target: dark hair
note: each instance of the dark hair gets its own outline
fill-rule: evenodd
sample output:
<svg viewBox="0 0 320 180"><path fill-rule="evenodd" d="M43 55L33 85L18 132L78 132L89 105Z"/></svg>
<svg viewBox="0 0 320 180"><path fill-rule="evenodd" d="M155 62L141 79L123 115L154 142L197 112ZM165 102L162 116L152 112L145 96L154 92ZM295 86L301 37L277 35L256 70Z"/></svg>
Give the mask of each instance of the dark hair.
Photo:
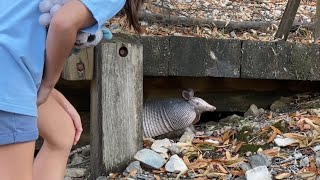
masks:
<svg viewBox="0 0 320 180"><path fill-rule="evenodd" d="M136 32L140 33L141 31L141 27L140 27L138 14L140 9L145 1L146 0L126 0L125 6L124 7L124 11L127 17L129 27L133 27Z"/></svg>

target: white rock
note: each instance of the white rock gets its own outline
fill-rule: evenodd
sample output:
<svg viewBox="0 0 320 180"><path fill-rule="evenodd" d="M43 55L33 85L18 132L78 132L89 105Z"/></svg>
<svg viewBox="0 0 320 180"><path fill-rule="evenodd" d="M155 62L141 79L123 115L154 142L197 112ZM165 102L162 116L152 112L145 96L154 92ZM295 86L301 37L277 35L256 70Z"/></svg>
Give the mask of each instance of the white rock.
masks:
<svg viewBox="0 0 320 180"><path fill-rule="evenodd" d="M278 146L283 147L288 146L295 143L298 143L298 141L294 139L290 138L286 138L278 137L274 139L274 141L277 145Z"/></svg>
<svg viewBox="0 0 320 180"><path fill-rule="evenodd" d="M164 154L168 152L169 149L168 149L172 144L169 139L165 138L166 139L158 140L154 141L151 147L151 149L155 151L156 152L160 153L164 153Z"/></svg>
<svg viewBox="0 0 320 180"><path fill-rule="evenodd" d="M75 178L79 178L84 176L85 175L86 169L84 168L67 168L65 172L65 176Z"/></svg>
<svg viewBox="0 0 320 180"><path fill-rule="evenodd" d="M194 133L189 131L185 131L184 133L179 140L179 142L184 143L191 143L195 136L195 134Z"/></svg>
<svg viewBox="0 0 320 180"><path fill-rule="evenodd" d="M174 156L171 156L169 160L166 164L165 166L165 170L169 172L177 172L177 173L188 170L187 166L185 164L181 158L177 155L172 155Z"/></svg>
<svg viewBox="0 0 320 180"><path fill-rule="evenodd" d="M149 149L142 149L135 154L134 158L139 161L146 166L151 168L158 169L162 167L166 162L166 161L161 155L154 151Z"/></svg>
<svg viewBox="0 0 320 180"><path fill-rule="evenodd" d="M246 180L272 180L271 175L269 171L266 166L259 166L257 167L256 167L247 171L246 170L245 177L246 175Z"/></svg>

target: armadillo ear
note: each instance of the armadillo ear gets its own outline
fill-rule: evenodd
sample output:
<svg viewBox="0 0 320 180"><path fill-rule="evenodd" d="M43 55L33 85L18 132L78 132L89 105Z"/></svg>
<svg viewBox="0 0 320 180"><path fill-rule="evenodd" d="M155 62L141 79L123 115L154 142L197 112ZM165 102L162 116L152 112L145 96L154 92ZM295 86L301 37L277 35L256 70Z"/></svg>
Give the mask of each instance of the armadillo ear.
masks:
<svg viewBox="0 0 320 180"><path fill-rule="evenodd" d="M189 100L194 96L194 91L193 90L189 88L190 89L184 90L183 89L182 95L184 99Z"/></svg>

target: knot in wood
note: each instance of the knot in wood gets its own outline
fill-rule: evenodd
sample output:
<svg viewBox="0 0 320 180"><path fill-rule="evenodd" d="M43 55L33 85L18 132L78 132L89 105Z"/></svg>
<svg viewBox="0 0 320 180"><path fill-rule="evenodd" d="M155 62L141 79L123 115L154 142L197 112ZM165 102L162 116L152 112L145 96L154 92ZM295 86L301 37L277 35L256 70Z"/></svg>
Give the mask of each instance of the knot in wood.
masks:
<svg viewBox="0 0 320 180"><path fill-rule="evenodd" d="M77 63L77 71L81 71L80 72L85 70L85 66L83 62L81 61Z"/></svg>

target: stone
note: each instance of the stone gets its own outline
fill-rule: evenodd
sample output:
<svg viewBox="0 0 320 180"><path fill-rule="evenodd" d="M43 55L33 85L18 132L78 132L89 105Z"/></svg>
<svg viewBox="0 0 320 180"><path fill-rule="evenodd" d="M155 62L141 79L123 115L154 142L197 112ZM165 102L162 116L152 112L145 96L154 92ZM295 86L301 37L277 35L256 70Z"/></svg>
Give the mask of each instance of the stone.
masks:
<svg viewBox="0 0 320 180"><path fill-rule="evenodd" d="M271 175L267 167L265 166L259 166L257 167L256 167L247 171L246 172L245 174L246 180L258 180L256 179L263 180L272 180Z"/></svg>
<svg viewBox="0 0 320 180"><path fill-rule="evenodd" d="M84 168L67 168L65 172L65 176L75 178L79 178L84 176L85 175L86 169Z"/></svg>
<svg viewBox="0 0 320 180"><path fill-rule="evenodd" d="M319 169L320 167L320 157L317 157L316 160L316 165Z"/></svg>
<svg viewBox="0 0 320 180"><path fill-rule="evenodd" d="M277 145L278 146L283 147L288 146L295 143L299 143L298 142L296 139L288 138L278 137L274 139L274 141Z"/></svg>
<svg viewBox="0 0 320 180"><path fill-rule="evenodd" d="M169 139L165 138L166 139L158 140L154 141L152 145L151 144L151 149L155 151L155 152L162 153L166 153L170 150L168 148L170 147L172 143L171 143Z"/></svg>
<svg viewBox="0 0 320 180"><path fill-rule="evenodd" d="M166 162L165 169L168 173L169 172L179 173L185 171L189 169L187 167L181 158L177 155L173 155L173 157L172 155L167 163Z"/></svg>
<svg viewBox="0 0 320 180"><path fill-rule="evenodd" d="M310 162L308 157L305 157L301 159L300 162L300 167L308 167L309 166L309 162Z"/></svg>
<svg viewBox="0 0 320 180"><path fill-rule="evenodd" d="M135 159L139 161L144 165L149 168L156 169L160 169L166 162L166 161L161 155L154 151L149 149L143 149L139 151L134 155L134 159Z"/></svg>
<svg viewBox="0 0 320 180"><path fill-rule="evenodd" d="M187 131L185 132L184 133L179 140L179 142L184 143L191 143L195 136L195 134L193 132Z"/></svg>
<svg viewBox="0 0 320 180"><path fill-rule="evenodd" d="M66 176L65 178L64 176L64 180L74 180L70 177Z"/></svg>
<svg viewBox="0 0 320 180"><path fill-rule="evenodd" d="M107 180L107 177L103 176L101 176L96 179L97 180Z"/></svg>
<svg viewBox="0 0 320 180"><path fill-rule="evenodd" d="M235 114L234 114L230 116L228 116L220 120L219 121L219 122L224 123L232 122L236 123L240 121L241 117Z"/></svg>
<svg viewBox="0 0 320 180"><path fill-rule="evenodd" d="M255 104L252 104L248 110L246 110L248 111L244 113L244 116L245 118L250 117L255 117L261 114L258 108Z"/></svg>
<svg viewBox="0 0 320 180"><path fill-rule="evenodd" d="M251 169L252 169L251 165L247 163L243 163L239 164L239 167L245 172Z"/></svg>
<svg viewBox="0 0 320 180"><path fill-rule="evenodd" d="M131 172L135 170L137 170L137 173L142 173L143 171L140 165L140 162L139 161L135 161L131 163L130 163L128 167L126 168L122 174L125 176L128 176L130 173Z"/></svg>
<svg viewBox="0 0 320 180"><path fill-rule="evenodd" d="M254 155L248 158L248 160L250 164L253 168L261 166L265 166L268 167L272 164L271 160L272 159L267 156L263 154L257 154L255 155Z"/></svg>
<svg viewBox="0 0 320 180"><path fill-rule="evenodd" d="M173 154L179 154L183 151L182 150L177 144L178 143L173 143L172 146L169 147L170 153Z"/></svg>
<svg viewBox="0 0 320 180"><path fill-rule="evenodd" d="M73 155L75 156L73 156L70 164L76 164L81 163L84 159L85 158L81 155L77 153L75 154Z"/></svg>
<svg viewBox="0 0 320 180"><path fill-rule="evenodd" d="M280 97L280 98L271 104L270 109L271 111L278 112L282 112L288 109L288 106L292 100L292 98L288 97Z"/></svg>

